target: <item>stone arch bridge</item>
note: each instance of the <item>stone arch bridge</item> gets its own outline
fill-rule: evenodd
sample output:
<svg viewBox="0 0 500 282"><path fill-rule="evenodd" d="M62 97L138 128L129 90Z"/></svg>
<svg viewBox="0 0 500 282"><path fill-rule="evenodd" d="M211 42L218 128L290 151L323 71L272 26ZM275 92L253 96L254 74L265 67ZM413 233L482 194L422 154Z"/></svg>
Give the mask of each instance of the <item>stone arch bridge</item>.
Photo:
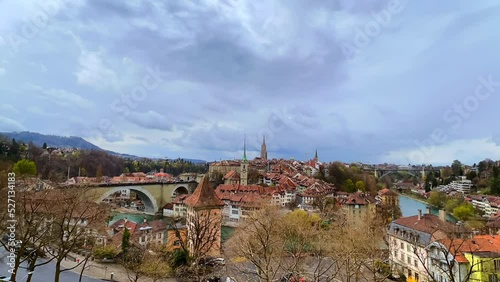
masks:
<svg viewBox="0 0 500 282"><path fill-rule="evenodd" d="M101 184L90 187L90 193L96 202L101 202L110 195L123 190L129 190L137 195L141 199L145 206L145 212L147 213L154 214L161 211L164 205L171 202L178 194L192 194L197 186L197 182L193 181L181 181L177 182L155 183L131 183L109 184Z"/></svg>

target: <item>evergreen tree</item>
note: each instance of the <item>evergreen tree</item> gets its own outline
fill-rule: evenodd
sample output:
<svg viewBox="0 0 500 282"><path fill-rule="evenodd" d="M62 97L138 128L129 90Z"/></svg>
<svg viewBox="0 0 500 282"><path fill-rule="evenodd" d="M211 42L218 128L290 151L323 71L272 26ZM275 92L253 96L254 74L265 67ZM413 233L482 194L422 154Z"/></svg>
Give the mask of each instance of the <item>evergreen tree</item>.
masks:
<svg viewBox="0 0 500 282"><path fill-rule="evenodd" d="M497 165L493 166L492 176L490 186L490 192L495 195L500 195L500 170Z"/></svg>
<svg viewBox="0 0 500 282"><path fill-rule="evenodd" d="M125 255L129 249L130 245L130 232L127 227L125 227L124 232L122 236L122 243L121 248L122 246L122 251Z"/></svg>

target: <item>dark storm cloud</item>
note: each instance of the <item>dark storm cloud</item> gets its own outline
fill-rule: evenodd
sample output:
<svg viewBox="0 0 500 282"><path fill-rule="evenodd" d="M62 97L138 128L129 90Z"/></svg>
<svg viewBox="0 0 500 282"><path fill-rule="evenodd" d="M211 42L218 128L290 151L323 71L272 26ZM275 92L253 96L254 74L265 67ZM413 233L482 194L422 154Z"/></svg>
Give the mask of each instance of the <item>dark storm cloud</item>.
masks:
<svg viewBox="0 0 500 282"><path fill-rule="evenodd" d="M499 42L491 30L498 25L499 7L494 1L479 4L462 1L458 4L408 1L243 1L110 1L88 0L67 5L22 46L20 53L1 52L10 48L0 37L0 60L0 92L6 103L16 109L27 108L27 115L12 111L0 118L0 129L25 129L55 134L84 136L101 147L131 153L214 159L240 157L245 133L250 154L256 154L265 133L271 157L310 158L318 148L322 160L408 162L410 154L423 151L427 162L438 162L463 156L464 161L491 154L500 157L500 151L491 139L500 133L487 124L495 117L499 89L487 99L478 100L478 106L461 117L455 109L473 97L480 76L492 75L494 81L500 81L500 63L496 48ZM0 31L19 32L26 23L12 14L0 14ZM426 145L436 129L442 129L448 139L432 144L436 148L431 155ZM38 9L37 4L26 1L26 18ZM350 44L357 50L353 56L347 56L342 44ZM399 12L387 14L388 8L399 4ZM472 154L472 146L484 147L483 151ZM11 7L8 1L0 3L0 7ZM380 15L385 15L385 22L380 22ZM24 85L37 85L36 90Z"/></svg>

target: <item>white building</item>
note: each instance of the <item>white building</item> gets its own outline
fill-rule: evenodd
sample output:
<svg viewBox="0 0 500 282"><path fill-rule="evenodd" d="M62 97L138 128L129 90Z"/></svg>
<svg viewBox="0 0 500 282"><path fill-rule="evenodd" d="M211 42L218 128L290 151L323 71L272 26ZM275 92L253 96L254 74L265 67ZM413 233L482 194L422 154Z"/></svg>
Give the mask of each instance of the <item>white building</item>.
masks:
<svg viewBox="0 0 500 282"><path fill-rule="evenodd" d="M428 272L430 261L428 256L426 247L433 242L446 238L446 233L442 230L451 228L450 223L444 221L446 213L440 210L440 217L428 213L423 215L420 210L418 215L414 216L399 218L391 223L387 234L389 241L389 257L393 274L404 274L407 278L411 277L421 282L425 282L430 281Z"/></svg>
<svg viewBox="0 0 500 282"><path fill-rule="evenodd" d="M467 180L465 176L462 176L462 179L454 181L451 182L448 186L449 188L462 193L463 194L470 194L470 193L472 186L472 182L471 180Z"/></svg>

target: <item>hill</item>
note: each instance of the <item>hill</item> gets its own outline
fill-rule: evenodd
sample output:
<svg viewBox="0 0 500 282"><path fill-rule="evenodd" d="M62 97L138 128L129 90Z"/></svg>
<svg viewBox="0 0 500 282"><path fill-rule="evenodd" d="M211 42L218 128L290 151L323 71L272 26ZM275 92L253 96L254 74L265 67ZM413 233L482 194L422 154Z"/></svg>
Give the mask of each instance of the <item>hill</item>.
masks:
<svg viewBox="0 0 500 282"><path fill-rule="evenodd" d="M1 132L0 135L4 135L10 139L15 139L26 143L33 142L37 146L41 148L45 142L48 147L65 148L75 148L89 150L104 150L99 147L91 143L80 137L72 136L68 137L53 135L46 135L38 133L32 132L24 131L22 132Z"/></svg>
<svg viewBox="0 0 500 282"><path fill-rule="evenodd" d="M34 132L22 131L24 132L0 132L0 136L1 135L5 136L10 139L15 139L27 143L32 142L37 146L41 148L45 142L48 147L65 148L74 148L87 150L91 150L104 151L112 155L120 157L127 159L137 159L144 158L137 156L128 154L124 154L111 151L103 149L91 143L80 137L74 136L67 137L63 136L53 135L47 135ZM206 160L190 159L183 159L186 161L190 161L193 163L206 163Z"/></svg>

